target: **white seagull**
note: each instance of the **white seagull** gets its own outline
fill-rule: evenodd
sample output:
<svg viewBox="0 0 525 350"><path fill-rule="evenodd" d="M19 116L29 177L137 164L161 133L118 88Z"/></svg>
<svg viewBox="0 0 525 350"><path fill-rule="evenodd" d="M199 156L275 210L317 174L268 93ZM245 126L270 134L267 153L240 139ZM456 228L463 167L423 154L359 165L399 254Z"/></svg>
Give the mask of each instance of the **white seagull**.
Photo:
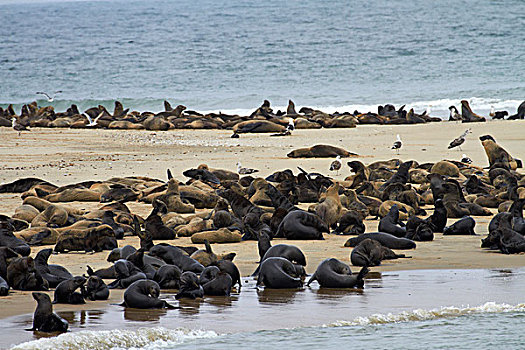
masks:
<svg viewBox="0 0 525 350"><path fill-rule="evenodd" d="M342 165L341 159L342 158L338 155L335 160L331 163L329 170L332 171L337 171L337 176L339 171Z"/></svg>
<svg viewBox="0 0 525 350"><path fill-rule="evenodd" d="M84 113L81 115L87 118L89 123L86 126L90 127L95 126L98 124L98 120L103 116L104 112L102 112L94 119L96 120L92 120L91 117L86 113Z"/></svg>
<svg viewBox="0 0 525 350"><path fill-rule="evenodd" d="M472 162L472 161L466 154L462 154L462 158L461 161L462 163L471 164Z"/></svg>
<svg viewBox="0 0 525 350"><path fill-rule="evenodd" d="M491 106L490 112L489 115L490 117L494 117L495 115L495 110L494 106Z"/></svg>
<svg viewBox="0 0 525 350"><path fill-rule="evenodd" d="M242 167L241 163L239 162L237 162L237 168L238 174L243 175L251 174L260 171L256 169L246 168Z"/></svg>
<svg viewBox="0 0 525 350"><path fill-rule="evenodd" d="M18 136L22 135L21 134L21 131L31 131L21 124L18 123L15 116L14 118L13 116L12 121L12 128L16 131L18 132Z"/></svg>
<svg viewBox="0 0 525 350"><path fill-rule="evenodd" d="M51 96L48 94L44 92L36 92L36 94L46 95L45 96L47 97L47 101L49 102L53 102L55 97L59 94L63 92L59 90L54 92L53 96Z"/></svg>
<svg viewBox="0 0 525 350"><path fill-rule="evenodd" d="M288 124L286 129L291 132L292 131L295 129L294 119L293 118L289 118Z"/></svg>
<svg viewBox="0 0 525 350"><path fill-rule="evenodd" d="M459 112L455 106L450 106L449 108L450 112L449 119L450 120L460 121L462 119L460 114L459 113Z"/></svg>
<svg viewBox="0 0 525 350"><path fill-rule="evenodd" d="M402 141L398 133L397 135L397 140L396 140L391 148L396 150L397 154L399 154L399 150L402 146Z"/></svg>

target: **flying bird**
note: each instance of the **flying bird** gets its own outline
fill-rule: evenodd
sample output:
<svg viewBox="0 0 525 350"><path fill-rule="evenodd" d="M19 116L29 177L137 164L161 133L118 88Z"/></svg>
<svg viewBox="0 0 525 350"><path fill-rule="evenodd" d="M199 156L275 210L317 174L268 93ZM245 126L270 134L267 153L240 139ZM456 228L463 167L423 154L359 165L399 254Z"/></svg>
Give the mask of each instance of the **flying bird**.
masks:
<svg viewBox="0 0 525 350"><path fill-rule="evenodd" d="M341 157L338 155L335 160L331 163L329 170L332 171L337 171L337 175L342 166Z"/></svg>
<svg viewBox="0 0 525 350"><path fill-rule="evenodd" d="M472 162L472 161L468 156L467 158L466 154L463 154L462 157L461 161L462 163L471 164Z"/></svg>
<svg viewBox="0 0 525 350"><path fill-rule="evenodd" d="M21 134L21 131L31 131L28 129L23 125L18 123L15 116L14 118L13 116L12 121L12 128L16 131L18 132L18 136L22 135Z"/></svg>
<svg viewBox="0 0 525 350"><path fill-rule="evenodd" d="M55 97L59 94L63 92L59 90L54 92L53 96L51 96L45 92L36 92L36 94L40 94L46 96L48 102L53 102Z"/></svg>
<svg viewBox="0 0 525 350"><path fill-rule="evenodd" d="M468 133L471 133L471 129L470 128L466 130L465 131L465 132L451 142L450 143L448 147L448 149L451 149L455 147L459 147L459 150L463 150L461 149L461 145L465 142L465 138Z"/></svg>
<svg viewBox="0 0 525 350"><path fill-rule="evenodd" d="M396 140L391 148L396 150L397 154L399 154L399 150L402 146L402 141L398 133L397 135L397 140Z"/></svg>
<svg viewBox="0 0 525 350"><path fill-rule="evenodd" d="M259 171L260 170L250 168L246 168L242 167L241 163L239 162L237 162L237 170L238 174L242 175L246 175L254 173Z"/></svg>
<svg viewBox="0 0 525 350"><path fill-rule="evenodd" d="M102 112L94 119L96 120L92 120L90 116L86 113L83 113L82 115L87 118L89 123L86 126L90 127L95 126L98 124L98 120L103 116L104 112Z"/></svg>

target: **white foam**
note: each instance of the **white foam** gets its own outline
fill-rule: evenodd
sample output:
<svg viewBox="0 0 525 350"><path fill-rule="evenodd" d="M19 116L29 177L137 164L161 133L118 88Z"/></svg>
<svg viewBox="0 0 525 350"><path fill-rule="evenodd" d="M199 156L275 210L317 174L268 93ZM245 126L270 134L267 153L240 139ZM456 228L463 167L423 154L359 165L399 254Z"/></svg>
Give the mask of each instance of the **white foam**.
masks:
<svg viewBox="0 0 525 350"><path fill-rule="evenodd" d="M421 309L416 309L412 311L408 311L395 314L391 313L385 314L376 314L366 317L358 317L350 321L338 321L322 326L325 327L358 326L387 324L414 321L421 321L445 318L455 317L472 314L489 313L520 312L525 311L525 304L512 305L504 304L498 304L494 302L488 302L480 306L474 307L442 307L438 309L427 310Z"/></svg>
<svg viewBox="0 0 525 350"><path fill-rule="evenodd" d="M389 103L393 104L397 108L406 103L405 110L409 111L412 107L416 113L421 113L430 107L431 111L430 115L447 119L449 114L449 106L455 105L461 113L461 99L468 100L471 107L474 112L487 117L492 105L497 110L507 110L510 115L515 114L518 107L524 100L504 100L492 98L468 97L470 98L425 100L412 102L394 101L380 101L374 104L346 104L338 106L329 105L307 106L328 113L341 112L339 113L347 112L351 113L356 110L362 113L372 112L376 113L378 105L383 105ZM235 114L243 116L250 115L257 107L249 109L233 109L211 110L201 111L201 113L214 113ZM271 106L275 113L277 110L286 111L286 106ZM297 112L302 106L296 104Z"/></svg>
<svg viewBox="0 0 525 350"><path fill-rule="evenodd" d="M181 329L169 329L161 327L152 327L150 328L141 328L134 330L119 330L119 329L104 331L82 331L65 333L53 338L43 338L14 346L11 350L29 350L33 349L38 350L83 349L112 350L123 349L157 349L163 347L171 347L189 340L203 338L213 338L219 335L212 331L195 330Z"/></svg>

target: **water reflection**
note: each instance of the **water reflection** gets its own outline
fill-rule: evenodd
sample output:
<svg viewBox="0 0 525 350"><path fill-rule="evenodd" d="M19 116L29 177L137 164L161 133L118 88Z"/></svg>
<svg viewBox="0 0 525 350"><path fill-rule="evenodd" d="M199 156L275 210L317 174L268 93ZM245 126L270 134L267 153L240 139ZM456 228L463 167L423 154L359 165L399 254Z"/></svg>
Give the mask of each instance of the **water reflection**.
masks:
<svg viewBox="0 0 525 350"><path fill-rule="evenodd" d="M268 305L277 304L283 304L292 303L296 297L298 292L304 291L304 289L276 289L266 288L262 289L258 288L257 291L258 300L260 304L270 304Z"/></svg>
<svg viewBox="0 0 525 350"><path fill-rule="evenodd" d="M129 308L125 307L124 310L124 318L126 321L141 322L155 322L155 323L159 322L161 317L165 316L167 313L167 309L141 309Z"/></svg>

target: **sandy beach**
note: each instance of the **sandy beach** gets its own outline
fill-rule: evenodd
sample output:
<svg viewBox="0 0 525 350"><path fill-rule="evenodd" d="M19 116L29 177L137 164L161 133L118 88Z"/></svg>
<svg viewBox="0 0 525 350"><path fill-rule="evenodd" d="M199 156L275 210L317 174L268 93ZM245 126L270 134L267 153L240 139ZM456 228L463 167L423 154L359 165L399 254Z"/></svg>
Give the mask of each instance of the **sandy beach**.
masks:
<svg viewBox="0 0 525 350"><path fill-rule="evenodd" d="M365 163L394 158L424 162L434 162L444 159L459 160L464 152L479 166L488 166L488 161L478 137L489 133L513 156L524 159L523 140L524 121L492 121L487 123L465 124L450 122L404 126L359 126L353 129L297 130L291 137L273 138L263 134L244 134L238 139L230 139L231 131L176 130L165 132L100 130L43 129L35 128L18 136L11 128L0 128L0 183L10 182L19 178L33 176L61 185L87 180L104 180L114 176L142 175L162 179L166 179L166 169L170 169L178 180L187 181L182 172L205 162L211 167L234 170L236 161L241 161L244 166L260 169L260 176L266 176L277 170L302 168L333 176L328 170L331 159L290 159L285 155L293 149L322 143L342 147L359 155L358 159ZM487 227L490 217L476 217L476 236L445 236L437 233L433 242L418 242L417 249L405 253L412 258L383 262L382 266L371 268L375 272L439 269L473 269L514 268L524 266L523 255L505 255L498 252L488 252L480 248L480 241L488 232ZM297 245L302 249L307 257L307 273L313 273L320 261L328 257L334 257L349 263L350 249L343 246L348 236L325 235L325 241L273 241ZM248 241L234 244L213 244L215 253L237 252L235 262L243 276L248 276L256 268L258 259L257 242ZM110 266L105 260L108 252L92 254L77 253L53 255L48 262L64 265L76 276L85 273L87 264L94 268ZM33 312L35 304L29 292L11 291L10 296L0 298L0 319ZM55 311L97 310L122 301L123 291L112 290L109 302L91 302L83 306L55 305ZM21 201L20 196L15 194L0 194L0 212L11 216ZM468 127L473 129L463 147L463 151L447 149L448 143ZM133 213L145 216L150 212L152 206L131 201L128 205ZM404 143L399 155L389 148L399 133ZM99 207L100 203L71 203L76 208L93 209ZM377 231L378 220L366 220L367 232ZM131 244L138 247L138 237L128 237L118 245ZM188 237L166 242L180 245L192 245ZM343 179L350 174L345 164L337 179ZM48 247L33 247L32 256L39 250Z"/></svg>

